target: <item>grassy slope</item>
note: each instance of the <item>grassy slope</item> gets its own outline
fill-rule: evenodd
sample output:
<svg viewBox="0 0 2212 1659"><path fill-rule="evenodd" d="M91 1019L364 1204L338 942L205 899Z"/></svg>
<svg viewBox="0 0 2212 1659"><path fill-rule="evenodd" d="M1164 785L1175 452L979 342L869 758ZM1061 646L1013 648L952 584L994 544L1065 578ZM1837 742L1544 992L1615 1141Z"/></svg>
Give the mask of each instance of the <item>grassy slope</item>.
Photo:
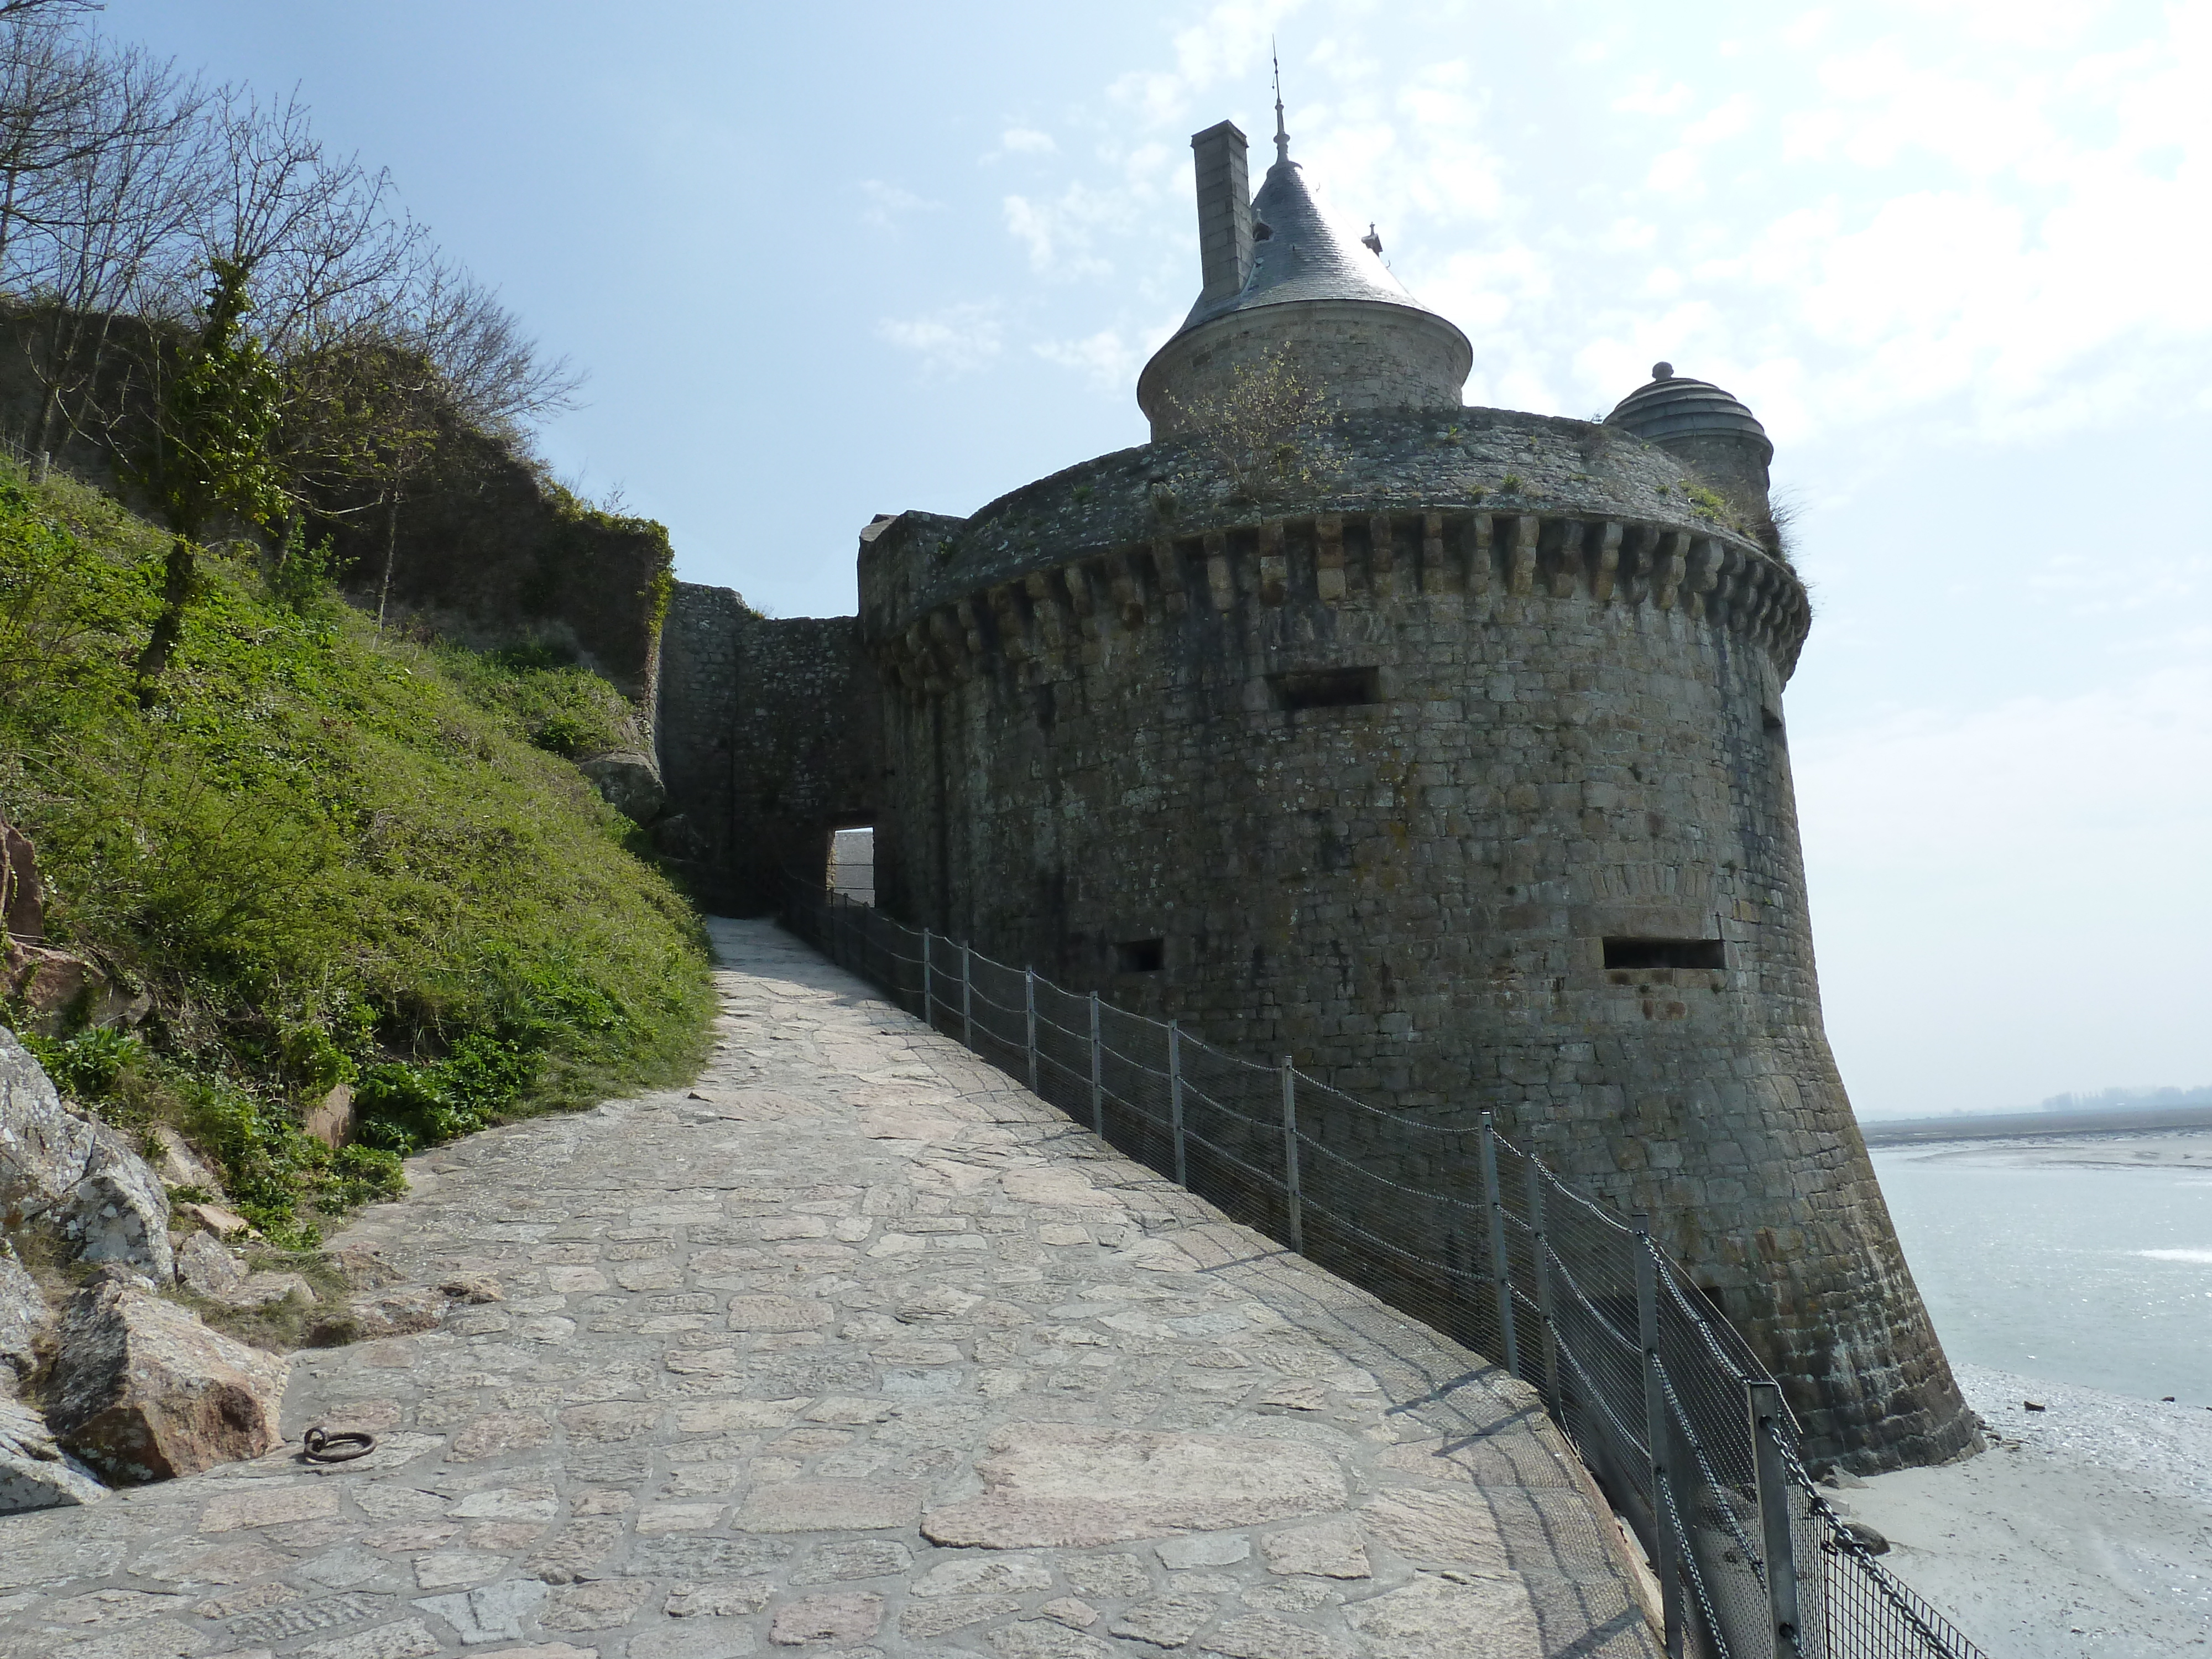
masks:
<svg viewBox="0 0 2212 1659"><path fill-rule="evenodd" d="M161 538L96 493L59 481L38 487L0 466L0 811L33 837L46 878L49 942L97 957L154 994L157 1011L136 1043L97 1032L43 1046L58 1081L118 1122L175 1122L223 1160L228 1188L276 1240L312 1243L314 1215L394 1188L398 1152L511 1115L681 1079L702 1054L711 1006L702 939L689 906L627 843L633 831L553 750L578 750L623 718L611 689L572 668L374 639L373 627L310 579L270 576L258 554L215 560L155 709L140 712L129 670L155 612ZM332 1158L295 1127L301 1110L344 1079L358 1088L370 1146Z"/></svg>

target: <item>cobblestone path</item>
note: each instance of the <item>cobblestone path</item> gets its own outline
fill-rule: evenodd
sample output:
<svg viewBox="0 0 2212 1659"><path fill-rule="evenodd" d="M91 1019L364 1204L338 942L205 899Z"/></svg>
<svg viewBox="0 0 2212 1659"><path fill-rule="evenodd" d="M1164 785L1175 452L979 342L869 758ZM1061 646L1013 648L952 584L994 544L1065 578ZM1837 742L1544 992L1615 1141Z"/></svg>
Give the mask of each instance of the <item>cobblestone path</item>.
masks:
<svg viewBox="0 0 2212 1659"><path fill-rule="evenodd" d="M370 1212L338 1243L375 1248L416 1281L488 1274L505 1299L455 1310L435 1331L299 1358L287 1399L286 1429L362 1427L381 1437L371 1458L325 1469L279 1455L76 1509L0 1520L0 1649L25 1659L419 1659L468 1650L521 1659L707 1659L782 1651L851 1658L930 1653L1065 1659L1180 1653L1235 1659L1586 1659L1656 1654L1571 1457L1523 1387L1152 1176L766 924L715 923L724 1007L713 1062L696 1087L495 1130L415 1161L411 1196Z"/></svg>

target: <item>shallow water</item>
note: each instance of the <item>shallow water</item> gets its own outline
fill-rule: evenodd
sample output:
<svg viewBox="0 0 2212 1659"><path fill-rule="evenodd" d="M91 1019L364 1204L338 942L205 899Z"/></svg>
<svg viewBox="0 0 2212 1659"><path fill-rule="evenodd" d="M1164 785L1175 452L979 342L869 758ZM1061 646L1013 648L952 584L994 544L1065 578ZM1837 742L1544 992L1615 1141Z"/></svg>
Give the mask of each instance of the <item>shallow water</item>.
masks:
<svg viewBox="0 0 2212 1659"><path fill-rule="evenodd" d="M2171 1394L2184 1405L2212 1406L2212 1142L2211 1131L2027 1141L1972 1142L1873 1149L1875 1165L1913 1273L1948 1354L1956 1362L2155 1401Z"/></svg>

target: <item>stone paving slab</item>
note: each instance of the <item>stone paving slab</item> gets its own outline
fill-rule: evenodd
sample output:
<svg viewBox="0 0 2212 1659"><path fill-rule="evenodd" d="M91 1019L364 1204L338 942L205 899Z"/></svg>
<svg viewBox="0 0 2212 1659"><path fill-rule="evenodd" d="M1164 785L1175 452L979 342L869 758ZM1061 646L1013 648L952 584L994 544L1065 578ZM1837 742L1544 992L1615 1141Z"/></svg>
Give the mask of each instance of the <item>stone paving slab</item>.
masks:
<svg viewBox="0 0 2212 1659"><path fill-rule="evenodd" d="M288 1436L319 1423L379 1435L372 1457L325 1468L281 1454L76 1509L0 1519L0 1654L17 1659L423 1659L465 1652L521 1659L724 1659L786 1650L852 1659L933 1654L1073 1659L1173 1652L1229 1659L1646 1659L1657 1651L1570 1454L1524 1386L1153 1176L768 924L715 922L722 1008L713 1060L694 1087L494 1130L412 1162L410 1196L368 1212L336 1243L376 1249L414 1281L489 1276L504 1299L456 1308L435 1331L299 1357L284 1407Z"/></svg>

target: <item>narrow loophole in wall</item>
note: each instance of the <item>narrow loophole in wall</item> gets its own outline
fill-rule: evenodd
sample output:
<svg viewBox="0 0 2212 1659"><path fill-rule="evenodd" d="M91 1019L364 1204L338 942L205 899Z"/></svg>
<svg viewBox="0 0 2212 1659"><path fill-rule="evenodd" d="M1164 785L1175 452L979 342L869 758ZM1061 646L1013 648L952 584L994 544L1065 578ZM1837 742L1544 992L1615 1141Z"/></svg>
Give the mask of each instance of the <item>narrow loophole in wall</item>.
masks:
<svg viewBox="0 0 2212 1659"><path fill-rule="evenodd" d="M1161 971L1164 966L1164 940L1158 938L1115 943L1114 948L1116 971L1123 973L1146 973Z"/></svg>
<svg viewBox="0 0 2212 1659"><path fill-rule="evenodd" d="M826 882L830 890L854 902L872 905L876 897L874 831L872 826L839 830L832 834Z"/></svg>
<svg viewBox="0 0 2212 1659"><path fill-rule="evenodd" d="M1372 704L1382 701L1377 667L1365 666L1285 672L1267 677L1279 707L1285 711Z"/></svg>
<svg viewBox="0 0 2212 1659"><path fill-rule="evenodd" d="M1604 967L1609 969L1726 969L1724 943L1719 939L1678 939L1609 937L1603 939Z"/></svg>

